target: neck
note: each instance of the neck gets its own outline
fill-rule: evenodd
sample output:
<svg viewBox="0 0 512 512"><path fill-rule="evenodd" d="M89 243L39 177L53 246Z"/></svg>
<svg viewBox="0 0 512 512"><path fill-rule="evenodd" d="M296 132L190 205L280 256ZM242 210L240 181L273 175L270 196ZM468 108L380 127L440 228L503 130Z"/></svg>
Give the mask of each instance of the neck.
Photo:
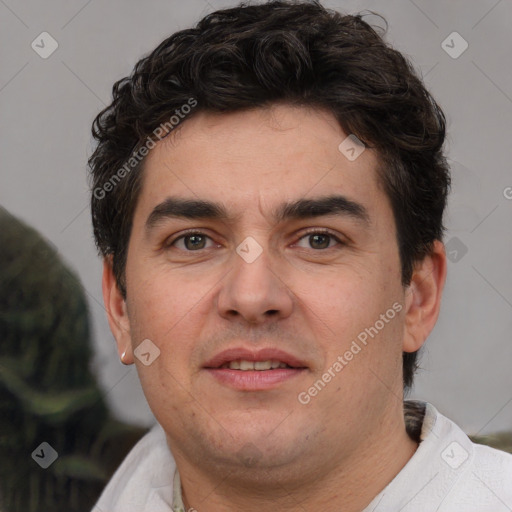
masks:
<svg viewBox="0 0 512 512"><path fill-rule="evenodd" d="M220 471L212 475L212 471L201 471L176 453L175 457L182 482L183 499L186 511L196 509L201 512L228 512L242 510L249 512L258 512L267 507L285 512L300 510L321 510L325 512L360 512L391 482L412 457L419 445L407 435L403 413L384 420L362 446L334 464L327 463L321 468L315 467L311 472L302 461L301 467L287 469L286 474L281 471L250 471L245 478L239 478L246 468Z"/></svg>

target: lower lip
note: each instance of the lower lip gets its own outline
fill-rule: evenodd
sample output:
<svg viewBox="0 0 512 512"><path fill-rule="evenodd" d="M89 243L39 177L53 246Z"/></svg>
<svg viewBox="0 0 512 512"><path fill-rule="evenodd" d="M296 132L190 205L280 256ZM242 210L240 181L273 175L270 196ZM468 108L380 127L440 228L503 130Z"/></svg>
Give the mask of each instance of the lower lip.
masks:
<svg viewBox="0 0 512 512"><path fill-rule="evenodd" d="M222 384L229 386L238 390L249 391L254 391L265 390L273 388L277 385L293 378L303 373L305 369L286 368L260 371L256 370L249 370L245 371L222 368L214 369L210 368L206 370Z"/></svg>

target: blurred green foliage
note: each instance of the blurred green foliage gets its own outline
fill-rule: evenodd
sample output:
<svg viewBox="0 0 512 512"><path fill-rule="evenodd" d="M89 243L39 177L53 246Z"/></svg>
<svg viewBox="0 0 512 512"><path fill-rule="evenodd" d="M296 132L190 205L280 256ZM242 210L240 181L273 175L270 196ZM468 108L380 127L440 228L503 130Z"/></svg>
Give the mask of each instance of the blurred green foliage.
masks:
<svg viewBox="0 0 512 512"><path fill-rule="evenodd" d="M490 446L497 449L510 453L512 453L512 431L508 431L489 435L481 436L469 436L473 442L481 444Z"/></svg>
<svg viewBox="0 0 512 512"><path fill-rule="evenodd" d="M78 277L65 265L55 249L34 230L0 207L0 509L4 512L81 512L90 510L110 477L127 453L146 430L118 422L111 416L90 366L92 355L88 309L83 290ZM45 440L60 454L57 459L48 469L42 469L31 457L32 452Z"/></svg>

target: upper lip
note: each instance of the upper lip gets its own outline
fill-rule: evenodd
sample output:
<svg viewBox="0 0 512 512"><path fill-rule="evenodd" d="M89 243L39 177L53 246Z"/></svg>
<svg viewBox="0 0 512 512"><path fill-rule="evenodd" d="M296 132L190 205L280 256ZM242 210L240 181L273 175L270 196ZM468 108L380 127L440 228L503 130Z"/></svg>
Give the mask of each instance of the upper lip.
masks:
<svg viewBox="0 0 512 512"><path fill-rule="evenodd" d="M224 364L233 361L245 360L251 362L272 360L282 362L293 368L304 368L308 367L305 363L296 357L282 350L273 348L264 348L257 350L252 350L240 347L241 348L230 348L219 353L213 357L204 364L204 367L209 368L218 368Z"/></svg>

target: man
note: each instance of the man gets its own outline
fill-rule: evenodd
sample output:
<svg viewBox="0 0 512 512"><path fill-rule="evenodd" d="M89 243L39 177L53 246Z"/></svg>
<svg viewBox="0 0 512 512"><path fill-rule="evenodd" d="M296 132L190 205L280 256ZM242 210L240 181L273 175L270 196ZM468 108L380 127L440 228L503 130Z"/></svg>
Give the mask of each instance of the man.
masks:
<svg viewBox="0 0 512 512"><path fill-rule="evenodd" d="M446 272L442 219L450 178L442 149L445 132L444 116L407 61L358 16L342 16L314 2L273 2L214 12L192 29L173 34L137 64L132 75L114 85L114 102L97 117L92 131L99 144L90 160L93 185L92 209L95 237L104 258L103 296L122 362L136 365L146 397L159 425L133 449L104 492L95 510L108 512L196 510L200 512L279 509L285 511L504 511L512 508L512 456L471 443L464 433L430 404L403 401L404 391L411 387L418 352L437 320Z"/></svg>

